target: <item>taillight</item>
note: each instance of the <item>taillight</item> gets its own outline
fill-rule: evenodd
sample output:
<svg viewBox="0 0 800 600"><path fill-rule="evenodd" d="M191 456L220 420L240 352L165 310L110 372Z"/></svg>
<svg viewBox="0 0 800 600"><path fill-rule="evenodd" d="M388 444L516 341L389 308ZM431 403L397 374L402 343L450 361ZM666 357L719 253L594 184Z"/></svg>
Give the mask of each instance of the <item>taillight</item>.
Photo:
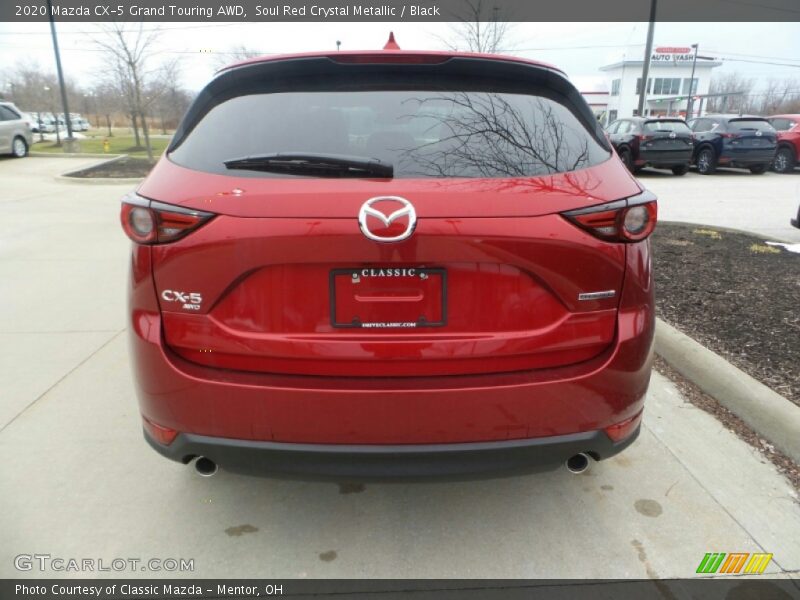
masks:
<svg viewBox="0 0 800 600"><path fill-rule="evenodd" d="M195 230L212 218L215 214L152 201L132 193L123 198L121 210L121 222L123 229L130 239L141 244L149 244L173 242Z"/></svg>
<svg viewBox="0 0 800 600"><path fill-rule="evenodd" d="M639 137L641 141L645 141L649 140L654 139L654 136L653 135L643 134L641 135L639 135Z"/></svg>
<svg viewBox="0 0 800 600"><path fill-rule="evenodd" d="M561 213L563 216L578 226L603 240L619 242L636 242L647 238L655 228L657 220L657 199L650 191L644 191L638 195L622 200Z"/></svg>
<svg viewBox="0 0 800 600"><path fill-rule="evenodd" d="M739 133L722 133L719 135L723 138L730 139L739 137Z"/></svg>

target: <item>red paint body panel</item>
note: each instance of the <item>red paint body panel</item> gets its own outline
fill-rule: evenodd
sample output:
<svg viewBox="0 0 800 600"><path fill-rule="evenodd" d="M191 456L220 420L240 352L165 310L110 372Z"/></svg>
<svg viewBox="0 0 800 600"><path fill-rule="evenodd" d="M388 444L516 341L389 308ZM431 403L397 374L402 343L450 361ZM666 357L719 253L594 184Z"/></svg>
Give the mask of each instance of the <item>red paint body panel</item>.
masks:
<svg viewBox="0 0 800 600"><path fill-rule="evenodd" d="M800 115L790 114L788 115L774 115L768 118L784 118L797 123L794 128L788 131L777 131L777 141L780 146L784 146L789 145L794 149L796 161L800 162Z"/></svg>
<svg viewBox="0 0 800 600"><path fill-rule="evenodd" d="M149 420L180 431L240 439L343 444L414 444L460 442L537 437L600 429L634 416L641 408L649 381L654 320L649 241L628 245L627 270L614 341L601 355L585 362L561 368L469 376L347 378L252 374L200 366L180 358L164 346L159 311L133 310L131 326L132 357L142 412ZM139 279L131 289L132 304L153 306L156 296L148 279ZM150 259L148 251L137 251L139 264Z"/></svg>

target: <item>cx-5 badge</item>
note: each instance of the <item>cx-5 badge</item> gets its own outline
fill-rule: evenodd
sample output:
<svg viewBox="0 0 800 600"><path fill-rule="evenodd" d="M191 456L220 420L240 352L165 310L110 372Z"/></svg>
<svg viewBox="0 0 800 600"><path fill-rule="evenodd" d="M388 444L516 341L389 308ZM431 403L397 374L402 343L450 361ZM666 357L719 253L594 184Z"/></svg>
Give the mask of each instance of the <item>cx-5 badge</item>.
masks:
<svg viewBox="0 0 800 600"><path fill-rule="evenodd" d="M380 196L369 199L361 206L358 216L358 220L361 231L369 239L380 242L395 242L404 240L411 236L415 228L417 219L415 210L412 204L404 198L396 196ZM406 218L402 230L390 227L394 222ZM368 217L372 217L384 225L382 227L371 227Z"/></svg>

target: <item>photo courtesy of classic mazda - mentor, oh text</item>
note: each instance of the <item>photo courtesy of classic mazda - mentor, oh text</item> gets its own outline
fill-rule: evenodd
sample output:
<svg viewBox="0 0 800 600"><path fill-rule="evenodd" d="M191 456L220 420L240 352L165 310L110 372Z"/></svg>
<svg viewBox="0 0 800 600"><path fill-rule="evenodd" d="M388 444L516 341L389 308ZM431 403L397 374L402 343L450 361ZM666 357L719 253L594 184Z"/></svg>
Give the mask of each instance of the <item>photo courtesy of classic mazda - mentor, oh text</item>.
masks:
<svg viewBox="0 0 800 600"><path fill-rule="evenodd" d="M129 329L133 370L146 439L157 452L209 476L219 468L235 472L307 478L470 478L565 467L576 473L625 449L638 435L650 375L654 326L654 300L649 237L656 225L657 201L625 168L581 95L557 67L519 58L452 52L404 52L391 37L384 50L257 57L222 69L192 103L164 156L137 190L122 199L121 222L132 243L129 295Z"/></svg>

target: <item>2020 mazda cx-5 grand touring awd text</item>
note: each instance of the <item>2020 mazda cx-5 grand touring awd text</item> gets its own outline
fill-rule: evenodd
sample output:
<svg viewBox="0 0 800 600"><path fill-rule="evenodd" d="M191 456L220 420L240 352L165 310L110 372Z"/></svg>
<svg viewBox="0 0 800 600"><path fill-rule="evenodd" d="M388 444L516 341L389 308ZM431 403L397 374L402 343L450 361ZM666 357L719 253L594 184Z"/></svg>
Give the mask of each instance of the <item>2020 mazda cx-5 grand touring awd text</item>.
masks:
<svg viewBox="0 0 800 600"><path fill-rule="evenodd" d="M146 440L161 454L210 474L217 469L282 475L339 477L458 476L529 470L566 462L574 472L625 449L638 433L650 372L654 319L649 236L656 224L656 198L640 187L614 153L580 94L558 69L525 60L484 55L386 50L375 52L298 55L249 60L220 71L191 105L166 153L136 192L123 199L121 221L133 243L129 294L131 355Z"/></svg>

